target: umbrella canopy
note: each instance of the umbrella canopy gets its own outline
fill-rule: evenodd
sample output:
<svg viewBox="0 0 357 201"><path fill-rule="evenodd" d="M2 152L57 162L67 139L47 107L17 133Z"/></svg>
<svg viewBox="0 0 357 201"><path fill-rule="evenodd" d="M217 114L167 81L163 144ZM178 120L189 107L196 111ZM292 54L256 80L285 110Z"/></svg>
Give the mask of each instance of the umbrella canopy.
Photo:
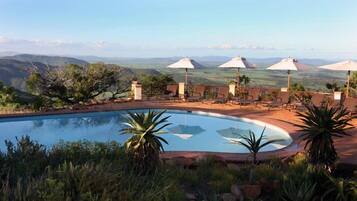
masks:
<svg viewBox="0 0 357 201"><path fill-rule="evenodd" d="M167 66L168 68L172 68L185 69L185 84L187 84L187 71L188 69L203 68L203 65L200 64L195 61L194 60L187 57L185 57L174 63Z"/></svg>
<svg viewBox="0 0 357 201"><path fill-rule="evenodd" d="M229 61L219 66L221 68L254 68L254 66L248 62L247 62L246 58L238 56L233 58Z"/></svg>
<svg viewBox="0 0 357 201"><path fill-rule="evenodd" d="M297 59L291 58L290 57L288 58L282 59L281 61L267 68L269 70L280 70L297 71L303 69L307 67L308 66L300 63L299 63Z"/></svg>
<svg viewBox="0 0 357 201"><path fill-rule="evenodd" d="M238 140L242 137L240 136L249 136L249 130L245 130L237 128L231 127L230 127L226 129L217 130L217 133L226 139L230 141Z"/></svg>
<svg viewBox="0 0 357 201"><path fill-rule="evenodd" d="M240 141L242 141L242 137L249 137L250 131L251 130L247 130L236 128L230 127L230 128L219 130L217 130L217 133L227 140L232 143L236 143ZM278 149L282 148L290 144L291 142L287 139L281 140L281 137L279 136L269 136L269 138L265 137L263 137L262 141L263 143L269 140L279 139L279 141L273 143L270 145Z"/></svg>
<svg viewBox="0 0 357 201"><path fill-rule="evenodd" d="M168 131L174 135L180 137L182 139L188 139L194 135L196 135L205 131L204 129L199 126L195 126L183 125L181 124L170 128L168 128Z"/></svg>
<svg viewBox="0 0 357 201"><path fill-rule="evenodd" d="M282 59L281 61L267 68L269 70L286 70L288 73L288 91L290 87L290 71L297 71L302 69L307 68L307 65L302 64L298 62L298 60L289 57L289 58Z"/></svg>
<svg viewBox="0 0 357 201"><path fill-rule="evenodd" d="M349 92L350 72L353 71L357 71L357 62L356 62L352 60L346 60L348 61L344 61L332 64L320 66L319 68L324 69L336 71L346 71L347 73L347 85L346 94L347 98L349 96Z"/></svg>
<svg viewBox="0 0 357 201"><path fill-rule="evenodd" d="M233 58L229 61L219 66L219 68L236 68L237 70L237 84L239 87L240 83L240 69L243 68L254 68L254 66L248 62L247 62L246 58L238 56Z"/></svg>
<svg viewBox="0 0 357 201"><path fill-rule="evenodd" d="M320 66L319 68L324 69L338 71L357 71L357 62L356 62L352 60L346 60L348 61L344 61L332 64Z"/></svg>

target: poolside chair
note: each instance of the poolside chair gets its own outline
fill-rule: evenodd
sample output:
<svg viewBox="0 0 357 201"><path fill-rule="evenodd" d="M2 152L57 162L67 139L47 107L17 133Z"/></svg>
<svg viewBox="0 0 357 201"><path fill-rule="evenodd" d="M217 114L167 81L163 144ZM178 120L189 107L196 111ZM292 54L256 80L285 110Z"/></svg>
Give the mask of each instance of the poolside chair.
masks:
<svg viewBox="0 0 357 201"><path fill-rule="evenodd" d="M276 107L280 107L284 108L282 107L288 108L290 100L290 96L289 92L280 92L276 95L278 96L271 101L271 102L267 104L268 109Z"/></svg>
<svg viewBox="0 0 357 201"><path fill-rule="evenodd" d="M193 86L193 88L192 95L188 97L187 101L199 101L203 99L204 97L205 92L206 88L206 86L204 85L197 85Z"/></svg>
<svg viewBox="0 0 357 201"><path fill-rule="evenodd" d="M224 86L221 86L216 88L217 92L217 95L214 101L214 103L226 103L228 99L229 93L229 88Z"/></svg>
<svg viewBox="0 0 357 201"><path fill-rule="evenodd" d="M330 106L338 107L343 105L343 103L345 99L344 95L342 93L341 98L340 100L336 100L334 97L334 94L330 94L328 95L327 95L325 99L326 101L329 105Z"/></svg>
<svg viewBox="0 0 357 201"><path fill-rule="evenodd" d="M250 88L247 90L241 91L240 96L236 97L232 97L232 103L237 103L241 105L250 104L254 104L259 103L257 102L261 100L262 91L261 88Z"/></svg>
<svg viewBox="0 0 357 201"><path fill-rule="evenodd" d="M343 104L351 114L357 114L357 98L350 97L346 97L343 102Z"/></svg>
<svg viewBox="0 0 357 201"><path fill-rule="evenodd" d="M296 92L291 95L290 105L292 109L298 110L301 111L306 109L305 105L310 103L311 102L312 94L308 92L302 91L298 92Z"/></svg>
<svg viewBox="0 0 357 201"><path fill-rule="evenodd" d="M328 97L327 99L326 94L318 93L313 93L311 98L311 102L310 103L316 106L321 106L323 104L327 104L328 102Z"/></svg>
<svg viewBox="0 0 357 201"><path fill-rule="evenodd" d="M178 98L178 85L176 84L171 84L167 85L166 89L165 94L161 95L158 97L154 97L156 100L156 98L160 99L169 100Z"/></svg>

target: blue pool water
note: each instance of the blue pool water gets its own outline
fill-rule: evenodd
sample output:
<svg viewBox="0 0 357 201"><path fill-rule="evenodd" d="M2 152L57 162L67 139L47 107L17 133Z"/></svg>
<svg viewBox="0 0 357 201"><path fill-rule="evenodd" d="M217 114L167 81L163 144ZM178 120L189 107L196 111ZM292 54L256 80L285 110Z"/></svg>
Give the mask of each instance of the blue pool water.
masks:
<svg viewBox="0 0 357 201"><path fill-rule="evenodd" d="M203 112L194 112L173 110L169 110L162 116L170 116L168 121L172 124L165 129L167 133L162 135L170 144L165 146L165 151L204 151L219 152L242 153L247 153L247 150L242 146L233 142L240 140L239 135L245 135L250 130L259 135L266 126L265 134L266 139L281 139L283 140L265 147L262 151L270 151L283 148L290 144L292 140L287 132L277 127L258 121ZM5 150L5 140L10 140L15 141L16 137L27 135L42 144L49 146L57 143L62 140L67 141L76 141L83 140L105 142L114 140L123 144L129 135L120 135L120 130L124 127L123 123L128 111L113 111L107 112L86 113L44 116L0 119L0 149ZM129 110L132 112L146 112L149 110Z"/></svg>

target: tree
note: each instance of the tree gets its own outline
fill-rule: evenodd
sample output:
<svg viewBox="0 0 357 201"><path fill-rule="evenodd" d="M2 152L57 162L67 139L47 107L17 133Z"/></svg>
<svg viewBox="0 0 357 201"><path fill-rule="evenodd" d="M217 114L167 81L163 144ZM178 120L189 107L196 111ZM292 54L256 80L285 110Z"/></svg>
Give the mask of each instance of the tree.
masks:
<svg viewBox="0 0 357 201"><path fill-rule="evenodd" d="M339 87L337 82L332 82L334 83L326 83L326 88L332 91L333 92L341 90L340 89L340 87Z"/></svg>
<svg viewBox="0 0 357 201"><path fill-rule="evenodd" d="M240 76L239 79L240 83L238 84L243 84L245 86L249 84L250 80L250 78L248 76L244 75Z"/></svg>
<svg viewBox="0 0 357 201"><path fill-rule="evenodd" d="M291 86L291 90L295 92L298 92L305 91L305 89L303 85L299 83L295 83Z"/></svg>
<svg viewBox="0 0 357 201"><path fill-rule="evenodd" d="M91 64L87 67L70 64L63 68L58 68L41 72L36 70L31 73L27 81L27 88L33 93L41 96L53 101L59 101L65 104L76 104L86 102L109 90L111 88L116 89L120 86L118 83L119 71L108 67L104 64L99 63L95 64Z"/></svg>
<svg viewBox="0 0 357 201"><path fill-rule="evenodd" d="M161 151L164 151L163 147L163 143L168 144L166 140L159 135L165 133L161 130L171 124L166 122L170 116L165 117L161 118L165 111L157 112L148 110L150 111L147 113L128 113L129 116L125 124L128 127L122 129L122 133L131 135L131 137L126 141L125 146L126 151L129 155L132 160L135 167L138 171L145 172L152 170L156 167L160 160L159 155Z"/></svg>
<svg viewBox="0 0 357 201"><path fill-rule="evenodd" d="M350 82L350 86L355 89L357 89L357 72L353 72L351 76Z"/></svg>
<svg viewBox="0 0 357 201"><path fill-rule="evenodd" d="M0 84L0 105L2 106L6 106L10 104L18 103L18 97L15 92L15 89L12 87L4 86L4 85L1 81Z"/></svg>
<svg viewBox="0 0 357 201"><path fill-rule="evenodd" d="M349 122L353 117L349 115L348 111L342 107L330 107L326 104L324 104L319 107L314 105L306 105L307 109L307 112L297 112L303 124L297 124L297 126L301 128L302 133L300 137L305 143L305 149L307 152L309 162L319 168L329 169L331 165L333 165L337 159L337 153L334 146L334 138L341 138L348 135L345 130L352 128Z"/></svg>
<svg viewBox="0 0 357 201"><path fill-rule="evenodd" d="M142 84L144 94L150 97L160 95L165 94L167 85L170 84L175 83L175 82L171 76L163 74L158 74L160 75L144 75L139 79Z"/></svg>

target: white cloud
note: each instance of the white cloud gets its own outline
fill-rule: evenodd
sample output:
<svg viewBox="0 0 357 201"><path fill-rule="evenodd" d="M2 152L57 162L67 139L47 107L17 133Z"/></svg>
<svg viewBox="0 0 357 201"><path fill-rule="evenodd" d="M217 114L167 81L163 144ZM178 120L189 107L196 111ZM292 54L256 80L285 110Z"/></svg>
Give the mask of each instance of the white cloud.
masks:
<svg viewBox="0 0 357 201"><path fill-rule="evenodd" d="M210 46L207 48L211 49L222 50L275 50L277 49L272 47L268 47L253 45L243 45L239 46L230 44L223 44L221 45Z"/></svg>
<svg viewBox="0 0 357 201"><path fill-rule="evenodd" d="M0 44L3 43L9 42L8 41L8 39L6 37L0 36Z"/></svg>

